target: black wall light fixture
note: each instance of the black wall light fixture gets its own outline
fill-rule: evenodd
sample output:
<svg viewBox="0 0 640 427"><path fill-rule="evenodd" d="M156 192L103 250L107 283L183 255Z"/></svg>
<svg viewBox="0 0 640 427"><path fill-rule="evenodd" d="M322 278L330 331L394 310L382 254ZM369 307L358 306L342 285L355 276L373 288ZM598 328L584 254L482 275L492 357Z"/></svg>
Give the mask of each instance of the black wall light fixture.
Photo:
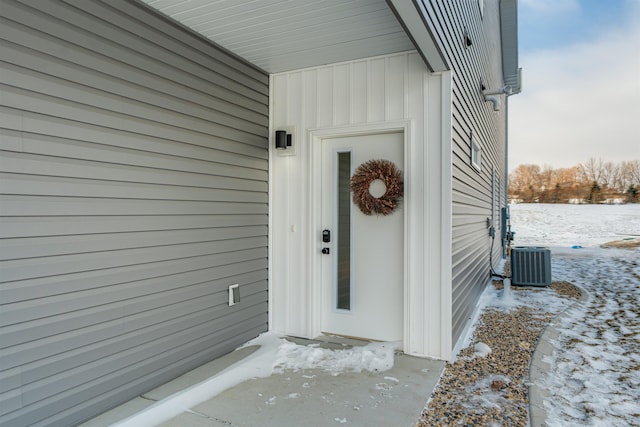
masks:
<svg viewBox="0 0 640 427"><path fill-rule="evenodd" d="M275 135L275 148L280 150L285 149L292 147L292 134L287 132L286 130L276 130Z"/></svg>

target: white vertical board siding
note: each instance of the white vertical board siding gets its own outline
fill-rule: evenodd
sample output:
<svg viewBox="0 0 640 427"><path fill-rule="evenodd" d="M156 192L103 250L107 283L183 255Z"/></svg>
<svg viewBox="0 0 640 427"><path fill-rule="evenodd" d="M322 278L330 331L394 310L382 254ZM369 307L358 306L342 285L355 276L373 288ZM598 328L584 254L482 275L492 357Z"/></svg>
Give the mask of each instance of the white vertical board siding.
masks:
<svg viewBox="0 0 640 427"><path fill-rule="evenodd" d="M406 309L410 314L405 329L405 351L412 354L448 358L451 350L449 328L450 310L441 302L450 294L449 281L442 276L442 263L446 266L445 276L450 269L450 245L440 246L447 238L447 230L442 230L442 194L447 192L448 180L443 178L443 139L440 129L442 121L442 91L448 76L430 75L418 53L412 52L271 75L272 131L283 126L294 127L295 156L283 156L272 149L272 271L272 329L294 335L311 336L315 333L312 312L319 302L314 299L312 261L317 255L320 230L312 230L313 221L312 178L314 173L313 142L312 134L320 129L326 135L356 128L366 130L370 126L384 127L386 123L408 122L408 141L405 154L405 207L407 211L407 272Z"/></svg>
<svg viewBox="0 0 640 427"><path fill-rule="evenodd" d="M78 423L224 353L267 329L268 127L268 76L132 1L1 1L0 29L0 313L0 425L66 425ZM240 283L241 303L228 308L227 287Z"/></svg>
<svg viewBox="0 0 640 427"><path fill-rule="evenodd" d="M480 89L480 80L489 89L496 89L503 86L501 60L499 8L499 0L485 0L483 15L476 0L453 1L420 0L428 24L441 46L453 73L452 102L452 176L453 180L452 209L452 253L453 343L459 339L476 305L478 298L489 278L489 256L491 241L486 225L486 218L492 218L492 173L495 169L496 176L504 176L505 162L505 131L506 109L505 102L500 112L494 112L491 103L484 102ZM470 138L471 132L482 148L482 167L479 172L470 165ZM494 266L500 259L502 249L499 237L495 240L493 256ZM466 47L464 37L465 27L473 45ZM501 236L498 227L496 236ZM505 201L498 201L502 207Z"/></svg>

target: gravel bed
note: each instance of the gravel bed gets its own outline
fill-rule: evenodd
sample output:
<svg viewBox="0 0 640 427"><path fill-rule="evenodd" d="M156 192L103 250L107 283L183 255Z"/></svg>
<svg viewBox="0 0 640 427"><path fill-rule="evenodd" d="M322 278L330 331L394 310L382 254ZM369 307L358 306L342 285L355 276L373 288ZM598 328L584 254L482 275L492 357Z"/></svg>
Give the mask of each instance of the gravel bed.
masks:
<svg viewBox="0 0 640 427"><path fill-rule="evenodd" d="M427 406L421 415L417 427L447 426L528 426L528 371L530 362L538 337L557 313L550 313L531 307L519 306L507 311L489 307L482 312L476 325L470 346L461 350L455 362L448 364ZM580 298L580 289L567 282L555 282L549 287L558 295L565 298ZM498 289L502 288L502 281L494 281L494 286ZM512 288L515 293L520 288Z"/></svg>

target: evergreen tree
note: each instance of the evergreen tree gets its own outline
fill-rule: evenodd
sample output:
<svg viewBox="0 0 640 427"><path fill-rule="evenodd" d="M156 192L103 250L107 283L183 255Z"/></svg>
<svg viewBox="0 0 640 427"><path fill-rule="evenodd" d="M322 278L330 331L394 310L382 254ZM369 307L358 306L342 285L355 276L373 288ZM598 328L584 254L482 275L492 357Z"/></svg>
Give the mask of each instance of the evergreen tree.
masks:
<svg viewBox="0 0 640 427"><path fill-rule="evenodd" d="M601 201L601 188L597 181L593 181L591 188L591 190L586 200L587 202L592 204L597 203Z"/></svg>
<svg viewBox="0 0 640 427"><path fill-rule="evenodd" d="M632 183L626 191L627 197L627 201L634 203L638 202L639 200L639 196L640 190L634 185Z"/></svg>

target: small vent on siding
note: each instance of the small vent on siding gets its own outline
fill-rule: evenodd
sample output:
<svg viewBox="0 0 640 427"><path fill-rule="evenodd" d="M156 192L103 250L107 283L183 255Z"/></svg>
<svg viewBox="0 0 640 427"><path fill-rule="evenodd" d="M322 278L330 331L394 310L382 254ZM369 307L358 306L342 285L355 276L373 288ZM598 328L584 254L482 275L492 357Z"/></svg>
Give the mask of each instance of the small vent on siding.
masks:
<svg viewBox="0 0 640 427"><path fill-rule="evenodd" d="M514 285L547 286L551 285L551 256L549 248L539 247L513 247L511 254L511 261L512 281Z"/></svg>
<svg viewBox="0 0 640 427"><path fill-rule="evenodd" d="M235 285L230 285L228 291L229 292L228 299L229 306L232 306L240 302L240 293L239 284L233 284Z"/></svg>

